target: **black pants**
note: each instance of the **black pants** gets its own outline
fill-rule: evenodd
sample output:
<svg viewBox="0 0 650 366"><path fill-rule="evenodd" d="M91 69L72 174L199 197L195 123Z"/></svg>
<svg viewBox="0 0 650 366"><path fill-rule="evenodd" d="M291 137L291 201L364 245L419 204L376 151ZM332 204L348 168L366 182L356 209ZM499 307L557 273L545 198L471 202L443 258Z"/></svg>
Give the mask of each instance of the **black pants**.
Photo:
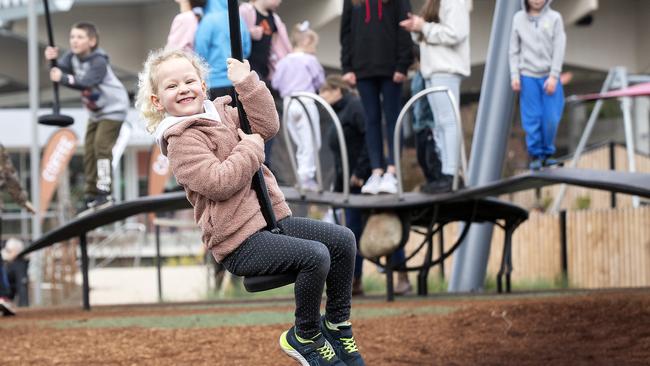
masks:
<svg viewBox="0 0 650 366"><path fill-rule="evenodd" d="M425 128L417 132L416 133L416 153L418 162L425 176L427 184L440 179L442 172L441 173L442 166L441 162L436 151L436 147L431 128Z"/></svg>
<svg viewBox="0 0 650 366"><path fill-rule="evenodd" d="M295 315L297 332L300 337L310 338L319 333L320 306L324 285L327 285L326 317L330 321L336 323L348 320L350 316L351 300L351 287L355 261L356 245L354 234L348 229L342 226L300 217L289 217L277 222L284 234L274 234L268 231L261 231L251 236L238 248L224 259L222 263L232 273L239 276L253 276L294 272L298 273L294 289L296 305Z"/></svg>

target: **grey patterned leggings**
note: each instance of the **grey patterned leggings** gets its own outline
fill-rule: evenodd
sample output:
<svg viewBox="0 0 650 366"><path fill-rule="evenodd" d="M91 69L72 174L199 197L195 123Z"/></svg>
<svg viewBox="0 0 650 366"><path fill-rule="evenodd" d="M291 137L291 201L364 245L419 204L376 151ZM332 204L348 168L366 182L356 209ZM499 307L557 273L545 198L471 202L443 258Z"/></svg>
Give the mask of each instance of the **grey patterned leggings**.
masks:
<svg viewBox="0 0 650 366"><path fill-rule="evenodd" d="M284 234L274 234L268 231L261 231L251 236L238 248L224 259L221 263L232 273L239 276L251 276L294 272L298 273L294 289L296 305L295 315L297 332L300 337L310 338L319 333L320 307L324 285L327 285L326 317L331 322L336 323L348 320L350 316L351 300L351 285L354 269L356 246L355 238L352 232L346 227L301 217L289 217L277 222Z"/></svg>

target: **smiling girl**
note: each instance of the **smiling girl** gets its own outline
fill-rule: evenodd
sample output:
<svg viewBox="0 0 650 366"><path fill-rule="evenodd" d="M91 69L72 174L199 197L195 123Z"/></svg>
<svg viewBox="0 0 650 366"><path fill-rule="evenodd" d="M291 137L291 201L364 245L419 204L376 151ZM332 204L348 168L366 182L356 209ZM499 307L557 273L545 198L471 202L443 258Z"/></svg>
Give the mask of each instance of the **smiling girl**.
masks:
<svg viewBox="0 0 650 366"><path fill-rule="evenodd" d="M264 141L274 136L279 128L279 120L270 91L248 64L232 59L227 60L228 75L247 113L253 134L246 134L240 128L237 109L229 106L232 97L224 96L212 101L206 100L206 85L204 81L207 69L201 60L192 53L156 51L149 55L139 79L139 91L136 105L147 122L147 129L155 135L163 153L169 158L171 168L178 182L185 190L187 198L194 208L195 219L202 231L202 240L217 261L233 274L240 276L255 276L293 272L297 273L294 290L296 300L295 325L280 335L281 349L303 365L365 365L356 345L349 320L351 307L351 291L356 245L353 233L348 228L300 217L293 217L273 174L264 164ZM281 235L265 230L266 224L255 192L251 186L252 177L261 167ZM320 305L325 284L327 288L326 314L321 318Z"/></svg>

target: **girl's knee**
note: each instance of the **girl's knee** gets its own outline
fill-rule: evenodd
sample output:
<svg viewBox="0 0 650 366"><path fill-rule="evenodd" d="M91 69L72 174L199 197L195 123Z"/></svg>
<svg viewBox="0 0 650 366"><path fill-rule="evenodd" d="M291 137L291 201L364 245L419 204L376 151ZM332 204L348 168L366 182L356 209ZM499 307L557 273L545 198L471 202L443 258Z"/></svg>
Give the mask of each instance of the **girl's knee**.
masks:
<svg viewBox="0 0 650 366"><path fill-rule="evenodd" d="M329 272L331 260L329 251L325 245L321 243L315 247L312 257L314 265L319 272L326 274Z"/></svg>
<svg viewBox="0 0 650 366"><path fill-rule="evenodd" d="M340 236L341 240L339 245L345 253L353 257L356 255L356 249L357 245L355 236L353 232L349 228L345 227L341 227L341 231Z"/></svg>

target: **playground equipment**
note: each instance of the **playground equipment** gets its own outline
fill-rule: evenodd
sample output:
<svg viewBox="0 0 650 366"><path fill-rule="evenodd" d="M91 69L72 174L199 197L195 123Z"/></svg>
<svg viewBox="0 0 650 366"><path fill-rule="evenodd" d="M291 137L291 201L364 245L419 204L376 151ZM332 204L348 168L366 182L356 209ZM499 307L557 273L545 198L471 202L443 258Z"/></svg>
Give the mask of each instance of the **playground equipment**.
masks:
<svg viewBox="0 0 650 366"><path fill-rule="evenodd" d="M68 126L74 123L74 119L69 116L60 114L59 87L59 82L53 82L53 88L54 96L51 114L43 115L38 118L38 122L41 124L62 127ZM54 47L54 42L48 0L43 0L44 7L44 11L46 22L49 46ZM56 67L58 62L54 59L50 61L50 67Z"/></svg>
<svg viewBox="0 0 650 366"><path fill-rule="evenodd" d="M427 232L427 251L432 248L431 238L433 232L446 223L454 221L483 222L495 223L500 219L511 220L502 226L510 234L527 216L526 211L512 204L483 198L504 193L512 193L559 183L566 183L579 186L641 196L650 198L650 174L624 172L558 168L527 173L482 186L469 188L442 194L431 195L407 191L401 200L395 195L374 196L362 195L350 195L346 200L342 193L328 192L307 192L302 194L293 188L283 186L282 190L288 202L321 204L341 208L358 208L368 212L377 209L393 210L406 218L409 213L417 225L431 225ZM141 213L170 211L191 208L183 191L145 197L121 203L76 219L45 234L23 250L18 257L75 237L79 237L81 255L83 302L84 309L90 310L88 277L89 263L87 247L87 233L94 229ZM288 284L293 274L270 275L244 279L248 291L260 291ZM426 295L425 288L421 288L421 283L425 283L428 270L449 255L445 253L444 258L430 259L423 266L405 269L420 271L418 286L419 294ZM506 290L508 290L509 276L512 266L508 241L505 242L501 274L506 276ZM386 263L387 272L399 268L390 263ZM455 247L462 241L461 237Z"/></svg>
<svg viewBox="0 0 650 366"><path fill-rule="evenodd" d="M503 228L506 234L501 269L497 277L498 291L502 292L501 276L506 275L506 290L510 292L510 273L512 269L510 258L511 237L515 229L528 218L528 213L518 206L492 199L482 199L465 201L458 203L436 202L430 200L430 195L419 193L404 193L402 187L400 156L401 124L410 107L420 98L432 93L439 92L446 93L451 100L452 104L456 106L452 93L446 88L435 87L426 89L412 97L402 110L398 117L394 136L395 146L395 158L399 192L397 196L385 196L349 195L349 172L347 148L341 124L337 116L328 103L316 94L303 92L291 94L289 103L298 102L309 116L307 109L300 99L309 98L321 105L329 114L337 132L341 154L343 177L343 192L306 192L297 184L296 191L284 188L285 199L293 203L316 204L326 205L335 209L346 208L360 209L366 216L379 212L388 212L398 217L402 228L398 245L402 249L408 240L414 225L426 229L425 237L421 244L401 263L391 262L390 256L386 256L383 264L379 258L366 258L385 269L387 284L387 297L390 302L394 297L392 274L394 270L405 271L418 271L418 295L427 295L427 278L431 267L439 264L444 267L444 260L456 250L467 233L470 225L466 225L456 242L449 250L445 251L440 241L440 257L433 258L433 236L443 231L445 225L455 221L478 222L492 222ZM298 178L295 158L286 127L287 122L286 114L283 122L285 141L294 175ZM427 252L422 265L410 266L406 263L423 249ZM461 139L457 153L462 161L461 167L464 171L466 164ZM320 164L317 162L317 176L320 185L321 179ZM458 130L462 130L457 109L456 114ZM319 162L317 149L314 149L315 161ZM316 135L312 130L313 143ZM453 179L458 180L458 171ZM250 291L259 289L246 287ZM341 222L345 224L344 214Z"/></svg>
<svg viewBox="0 0 650 366"><path fill-rule="evenodd" d="M329 104L317 94L305 92L297 92L291 94L289 103L287 105L287 111L292 103L296 102L300 104L309 120L310 126L313 126L310 115L301 99L302 98L312 99L323 107L330 117L335 126L339 143L343 170L343 187L345 196L349 196L349 170L347 148L342 126L335 112ZM298 172L295 154L291 147L289 134L287 126L288 114L284 112L282 123L284 134L285 145L289 156L291 165L296 181L299 182ZM317 182L322 186L322 171L320 161L318 158L318 152L314 149L317 172ZM316 134L311 128L312 143L316 146ZM305 193L303 189L298 183L296 186L301 193Z"/></svg>
<svg viewBox="0 0 650 366"><path fill-rule="evenodd" d="M643 96L650 95L650 82L642 83L628 88L629 80L627 72L623 66L610 69L599 93L590 94L568 98L569 102L581 102L585 101L596 100L595 104L579 142L575 152L568 166L571 168L575 167L583 152L591 135L601 109L603 104L604 99L613 98L620 98L620 105L623 116L624 129L625 133L625 140L628 162L628 169L631 173L636 171L635 152L635 146L632 125L632 106L631 97L636 96ZM558 212L566 191L566 185L563 185L552 206L552 212ZM639 207L639 198L635 196L633 199L633 207Z"/></svg>
<svg viewBox="0 0 650 366"><path fill-rule="evenodd" d="M611 172L571 169L556 169L533 172L503 180L498 180L504 145L499 143L505 140L509 129L487 124L488 119L504 124L510 121L507 117L512 110L513 98L507 82L507 63L502 58L507 56L498 43L504 41L512 15L519 5L512 2L498 0L493 29L497 30L492 37L483 89L491 91L487 105L481 101L476 134L482 138L476 139L472 154L473 160L481 160L482 164L472 165L467 180L474 187L442 194L430 195L408 192L398 196L374 196L348 195L330 192L300 192L292 188L282 188L285 196L289 202L325 204L338 208L358 208L367 212L375 210L393 210L409 224L427 224L427 241L421 244L431 254L433 233L448 221L485 222L495 223L500 219L506 220L507 211L512 213L511 223L503 226L512 232L525 216L516 205L512 210L504 208L503 212L496 210L503 207L483 198L498 194L514 192L559 183L568 183L586 187L650 197L650 174ZM44 235L23 251L20 255L35 251L71 237L80 236L84 287L84 308L89 309L88 284L88 262L85 235L89 230L142 212L163 211L190 207L183 192L154 197L146 197L123 203L75 220ZM483 243L472 243L472 247L456 256L451 290L463 290L483 282L480 274L485 272L481 263L485 258L490 246ZM295 274L288 273L276 275L246 278L244 282L248 291L260 291L287 284L295 281ZM419 267L418 292L425 291L426 275L431 265L442 261L449 253L444 253L436 260L427 255L428 262ZM509 287L509 272L512 268L508 242L505 243L500 275L506 274L506 287ZM232 40L238 40L239 29L234 21L236 1L229 1ZM481 227L474 239L490 241L491 232ZM464 232L453 248L462 248L460 244L470 230L467 224ZM402 268L387 261L385 266L388 272ZM389 282L389 300L392 294ZM239 108L241 114L245 117L243 109Z"/></svg>
<svg viewBox="0 0 650 366"><path fill-rule="evenodd" d="M419 92L410 98L401 110L396 122L395 133L393 137L394 141L394 159L396 170L396 175L401 178L401 161L400 157L401 135L401 130L403 119L413 104L422 98L433 93L445 93L454 107L454 111L458 133L458 151L452 152L458 156L460 163L460 168L465 179L467 178L467 160L465 152L462 124L458 108L458 104L452 92L446 87L430 87ZM458 169L454 174L452 188L454 190L458 189L459 177ZM403 193L402 179L398 179L398 197L402 197Z"/></svg>
<svg viewBox="0 0 650 366"><path fill-rule="evenodd" d="M267 230L276 233L281 233L276 220L272 205L264 179L262 168L260 168L253 178L252 186L256 192L262 213L267 223ZM287 284L295 282L297 273L283 273L271 275L244 278L244 285L250 292L260 291L283 286ZM228 0L229 25L232 57L243 62L243 53L241 41L241 37L239 13L239 6L237 0ZM252 134L244 108L240 106L237 95L235 94L234 102L239 114L239 120L241 128L245 133Z"/></svg>
<svg viewBox="0 0 650 366"><path fill-rule="evenodd" d="M514 94L510 86L510 80L508 47L513 16L521 7L521 1L497 0L493 16L487 56L481 88L482 92L480 97L469 162L469 170L465 183L469 186L477 186L500 180L501 176L514 105ZM449 283L449 292L462 292L477 291L483 288L491 244L492 226L480 224L473 227L454 258L452 274Z"/></svg>

